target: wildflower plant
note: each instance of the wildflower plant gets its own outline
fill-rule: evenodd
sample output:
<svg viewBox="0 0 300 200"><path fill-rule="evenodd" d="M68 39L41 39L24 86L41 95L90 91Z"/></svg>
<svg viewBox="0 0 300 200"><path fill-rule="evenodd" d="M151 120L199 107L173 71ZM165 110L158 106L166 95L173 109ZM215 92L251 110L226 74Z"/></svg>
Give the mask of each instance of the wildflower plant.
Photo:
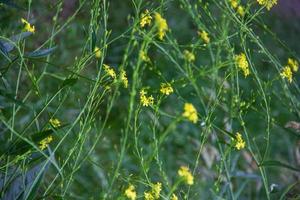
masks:
<svg viewBox="0 0 300 200"><path fill-rule="evenodd" d="M0 170L0 199L104 199L131 200L144 199L148 200L165 199L175 200L184 199L299 199L299 139L300 123L299 56L300 48L297 43L300 30L295 19L278 14L286 1L268 0L161 0L157 1L137 0L130 1L88 0L18 1L0 1Z"/></svg>

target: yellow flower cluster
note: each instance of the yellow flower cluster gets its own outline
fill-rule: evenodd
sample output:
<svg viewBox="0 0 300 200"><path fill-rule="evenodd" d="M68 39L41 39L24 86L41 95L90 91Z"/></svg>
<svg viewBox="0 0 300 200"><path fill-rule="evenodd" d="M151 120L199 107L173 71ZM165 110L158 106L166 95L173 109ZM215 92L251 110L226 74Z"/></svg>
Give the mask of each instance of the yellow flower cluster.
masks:
<svg viewBox="0 0 300 200"><path fill-rule="evenodd" d="M168 26L167 22L160 14L156 12L155 15L155 23L158 30L158 38L161 40L163 40L164 36L165 38L166 33L168 30Z"/></svg>
<svg viewBox="0 0 300 200"><path fill-rule="evenodd" d="M177 195L173 194L172 193L171 200L178 200L178 199Z"/></svg>
<svg viewBox="0 0 300 200"><path fill-rule="evenodd" d="M51 143L52 139L53 141L53 137L51 136L49 136L47 137L41 141L39 143L39 147L42 151L43 150L46 148L47 148L48 144Z"/></svg>
<svg viewBox="0 0 300 200"><path fill-rule="evenodd" d="M197 111L195 107L190 103L185 103L184 107L184 111L182 115L182 116L186 118L190 121L194 123L197 123L198 119Z"/></svg>
<svg viewBox="0 0 300 200"><path fill-rule="evenodd" d="M54 118L51 118L49 121L51 125L55 128L59 127L60 125L61 127L61 123L58 119Z"/></svg>
<svg viewBox="0 0 300 200"><path fill-rule="evenodd" d="M229 4L230 3L232 8L236 9L238 6L238 1L236 0L229 0Z"/></svg>
<svg viewBox="0 0 300 200"><path fill-rule="evenodd" d="M102 55L100 48L96 46L94 49L95 56L97 59L101 58L101 53Z"/></svg>
<svg viewBox="0 0 300 200"><path fill-rule="evenodd" d="M125 195L128 199L132 200L136 200L136 196L137 196L135 189L136 188L132 185L128 185L130 186L125 190Z"/></svg>
<svg viewBox="0 0 300 200"><path fill-rule="evenodd" d="M111 78L115 79L116 78L116 74L113 68L112 69L109 65L103 64L104 68L104 70Z"/></svg>
<svg viewBox="0 0 300 200"><path fill-rule="evenodd" d="M35 26L31 25L28 21L23 18L21 18L21 21L24 25L23 31L32 32L30 33L35 33Z"/></svg>
<svg viewBox="0 0 300 200"><path fill-rule="evenodd" d="M292 82L293 72L297 72L299 67L299 65L297 61L290 58L289 58L286 66L285 66L280 74L282 78L286 78L290 83Z"/></svg>
<svg viewBox="0 0 300 200"><path fill-rule="evenodd" d="M235 56L235 61L237 65L243 72L245 77L247 77L250 73L249 65L245 54L243 53L240 54Z"/></svg>
<svg viewBox="0 0 300 200"><path fill-rule="evenodd" d="M172 93L173 93L173 89L171 85L172 84L166 83L162 83L161 86L160 91L162 94L169 95Z"/></svg>
<svg viewBox="0 0 300 200"><path fill-rule="evenodd" d="M184 53L184 58L189 62L194 62L195 60L195 55L191 52L187 50L184 50L183 55Z"/></svg>
<svg viewBox="0 0 300 200"><path fill-rule="evenodd" d="M241 134L239 133L237 133L235 141L235 147L237 150L241 150L241 149L245 148L245 141L243 139Z"/></svg>
<svg viewBox="0 0 300 200"><path fill-rule="evenodd" d="M141 50L139 55L141 60L145 62L150 62L150 59L145 51Z"/></svg>
<svg viewBox="0 0 300 200"><path fill-rule="evenodd" d="M152 18L150 14L149 10L146 9L144 13L142 13L140 23L140 27L142 28L146 26L146 25L150 25L152 20Z"/></svg>
<svg viewBox="0 0 300 200"><path fill-rule="evenodd" d="M144 196L145 200L154 200L159 199L161 190L162 190L162 184L160 182L156 182L158 183L152 185L151 187L152 187L151 191L145 192L144 191Z"/></svg>
<svg viewBox="0 0 300 200"><path fill-rule="evenodd" d="M210 40L209 36L207 32L203 30L204 31L198 31L198 34L203 41L207 44L211 41Z"/></svg>
<svg viewBox="0 0 300 200"><path fill-rule="evenodd" d="M147 200L155 200L154 197L151 192L144 192L144 199Z"/></svg>
<svg viewBox="0 0 300 200"><path fill-rule="evenodd" d="M159 39L162 40L163 40L165 36L167 31L169 30L168 25L166 19L165 19L158 13L156 12L154 13L155 25L157 29L157 34ZM141 18L139 23L141 28L143 28L147 25L150 25L152 21L152 16L150 14L149 10L146 9L141 15Z"/></svg>
<svg viewBox="0 0 300 200"><path fill-rule="evenodd" d="M160 182L156 182L158 183L152 185L152 192L155 199L159 199L160 193L162 189L162 184Z"/></svg>
<svg viewBox="0 0 300 200"><path fill-rule="evenodd" d="M242 17L245 15L245 10L243 6L241 5L239 5L238 0L229 0L231 7L236 10L238 14Z"/></svg>
<svg viewBox="0 0 300 200"><path fill-rule="evenodd" d="M292 80L293 73L290 67L289 66L285 66L280 74L282 78L286 78L291 84Z"/></svg>
<svg viewBox="0 0 300 200"><path fill-rule="evenodd" d="M121 70L120 75L121 80L125 88L129 87L128 86L128 81L127 77L126 72L125 70Z"/></svg>
<svg viewBox="0 0 300 200"><path fill-rule="evenodd" d="M273 6L277 4L277 0L257 0L258 4L259 4L266 7L268 11L269 10L273 7Z"/></svg>
<svg viewBox="0 0 300 200"><path fill-rule="evenodd" d="M288 62L287 65L295 72L297 72L299 68L299 65L297 61L291 58L288 58Z"/></svg>
<svg viewBox="0 0 300 200"><path fill-rule="evenodd" d="M194 178L190 171L188 167L184 166L181 166L179 170L178 171L178 175L183 178L186 183L186 184L191 185L195 184L194 183Z"/></svg>
<svg viewBox="0 0 300 200"><path fill-rule="evenodd" d="M140 92L140 101L142 104L142 105L147 107L154 104L154 99L152 95L148 96L147 95L146 97L147 93L143 88Z"/></svg>

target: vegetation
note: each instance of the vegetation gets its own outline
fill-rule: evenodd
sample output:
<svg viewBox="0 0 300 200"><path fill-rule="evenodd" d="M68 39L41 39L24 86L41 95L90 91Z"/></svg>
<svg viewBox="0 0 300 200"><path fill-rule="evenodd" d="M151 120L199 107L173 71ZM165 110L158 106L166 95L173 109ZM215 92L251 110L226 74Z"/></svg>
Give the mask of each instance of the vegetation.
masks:
<svg viewBox="0 0 300 200"><path fill-rule="evenodd" d="M13 1L0 0L0 139L1 199L144 199L148 200L163 199L300 199L300 148L299 144L300 119L298 55L300 49L296 39L300 29L292 19L288 21L272 12L278 0L159 0L155 1L141 0L78 0Z"/></svg>

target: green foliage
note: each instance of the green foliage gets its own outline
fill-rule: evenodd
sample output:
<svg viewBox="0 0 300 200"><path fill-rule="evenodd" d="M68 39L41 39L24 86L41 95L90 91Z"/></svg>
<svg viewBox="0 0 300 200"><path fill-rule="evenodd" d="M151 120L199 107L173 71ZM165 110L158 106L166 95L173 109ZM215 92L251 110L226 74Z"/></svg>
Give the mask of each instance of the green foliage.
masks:
<svg viewBox="0 0 300 200"><path fill-rule="evenodd" d="M294 31L299 33L300 29L267 9L274 5L267 1L203 0L161 0L157 1L137 0L106 0L0 1L0 161L0 199L143 199L152 195L154 199L191 199L298 199L300 194L299 185L300 156L299 143L300 119L298 55L300 49L295 43ZM281 30L283 26L289 30Z"/></svg>

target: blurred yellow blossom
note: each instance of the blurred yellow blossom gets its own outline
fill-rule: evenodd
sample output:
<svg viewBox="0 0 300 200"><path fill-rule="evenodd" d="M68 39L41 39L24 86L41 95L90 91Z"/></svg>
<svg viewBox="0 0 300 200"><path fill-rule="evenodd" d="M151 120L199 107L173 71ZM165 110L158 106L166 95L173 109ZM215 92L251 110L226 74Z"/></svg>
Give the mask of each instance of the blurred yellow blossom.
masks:
<svg viewBox="0 0 300 200"><path fill-rule="evenodd" d="M103 64L104 68L104 70L111 78L115 79L116 78L116 74L113 68L112 68L108 65L107 64Z"/></svg>
<svg viewBox="0 0 300 200"><path fill-rule="evenodd" d="M186 118L190 121L194 123L197 123L198 119L197 111L195 107L190 103L185 103L184 107L184 111L182 115L182 116Z"/></svg>
<svg viewBox="0 0 300 200"><path fill-rule="evenodd" d="M159 199L161 190L162 190L162 184L160 182L156 182L158 183L152 185L152 193L155 199Z"/></svg>
<svg viewBox="0 0 300 200"><path fill-rule="evenodd" d="M144 192L144 199L147 200L155 200L155 199L151 192Z"/></svg>
<svg viewBox="0 0 300 200"><path fill-rule="evenodd" d="M288 64L286 65L290 66L291 69L295 72L297 72L299 68L299 65L297 61L291 58L288 58Z"/></svg>
<svg viewBox="0 0 300 200"><path fill-rule="evenodd" d="M245 13L244 7L240 5L239 7L238 5L237 12L241 17L244 17Z"/></svg>
<svg viewBox="0 0 300 200"><path fill-rule="evenodd" d="M51 135L47 137L46 138L39 142L39 147L41 150L45 150L43 149L47 148L48 144L50 144L52 142L53 138Z"/></svg>
<svg viewBox="0 0 300 200"><path fill-rule="evenodd" d="M172 93L173 93L173 89L171 85L172 84L166 83L162 83L161 86L160 91L162 94L169 95Z"/></svg>
<svg viewBox="0 0 300 200"><path fill-rule="evenodd" d="M239 5L239 1L237 0L229 0L231 7L236 10L237 13L242 17L244 17L245 13L245 8L241 5Z"/></svg>
<svg viewBox="0 0 300 200"><path fill-rule="evenodd" d="M132 185L128 185L130 186L125 190L125 195L128 199L132 200L136 200L136 196L137 196L135 189L136 188Z"/></svg>
<svg viewBox="0 0 300 200"><path fill-rule="evenodd" d="M232 8L237 8L238 6L238 1L236 0L229 0L230 4L231 4Z"/></svg>
<svg viewBox="0 0 300 200"><path fill-rule="evenodd" d="M150 25L152 20L152 18L150 14L149 10L146 9L144 13L142 13L140 23L140 27L142 28L146 26L146 25Z"/></svg>
<svg viewBox="0 0 300 200"><path fill-rule="evenodd" d="M246 77L250 74L249 65L245 54L243 53L240 54L235 56L235 61L237 65L243 72L245 77Z"/></svg>
<svg viewBox="0 0 300 200"><path fill-rule="evenodd" d="M151 191L145 192L144 191L144 196L145 200L156 200L160 198L160 193L162 189L162 184L159 182L158 182L154 184L151 183Z"/></svg>
<svg viewBox="0 0 300 200"><path fill-rule="evenodd" d="M184 58L189 62L194 62L195 60L195 55L191 52L187 50L184 50L183 55L184 53Z"/></svg>
<svg viewBox="0 0 300 200"><path fill-rule="evenodd" d="M161 40L163 40L164 36L165 38L166 33L168 30L168 26L167 22L159 13L155 12L155 23L158 30L158 38Z"/></svg>
<svg viewBox="0 0 300 200"><path fill-rule="evenodd" d="M207 44L211 41L210 40L209 36L207 32L203 30L204 31L198 31L198 34L205 43Z"/></svg>
<svg viewBox="0 0 300 200"><path fill-rule="evenodd" d="M289 66L285 66L280 74L282 78L286 78L291 84L292 80L293 73L290 67Z"/></svg>
<svg viewBox="0 0 300 200"><path fill-rule="evenodd" d="M51 125L55 128L59 127L60 125L61 127L61 122L56 118L51 118L49 121Z"/></svg>
<svg viewBox="0 0 300 200"><path fill-rule="evenodd" d="M172 194L171 199L169 200L178 200L178 198L176 194Z"/></svg>
<svg viewBox="0 0 300 200"><path fill-rule="evenodd" d="M121 80L125 88L129 87L128 86L128 81L127 77L126 72L125 70L121 70L120 75Z"/></svg>
<svg viewBox="0 0 300 200"><path fill-rule="evenodd" d="M257 0L257 2L261 5L265 6L267 9L268 10L270 10L273 6L277 4L277 0Z"/></svg>
<svg viewBox="0 0 300 200"><path fill-rule="evenodd" d="M236 138L236 142L235 147L237 150L241 150L241 149L245 148L245 142L242 137L243 136L239 133L237 133Z"/></svg>
<svg viewBox="0 0 300 200"><path fill-rule="evenodd" d="M102 55L100 48L96 46L94 49L95 56L97 59L101 58L101 53Z"/></svg>
<svg viewBox="0 0 300 200"><path fill-rule="evenodd" d="M150 59L145 51L141 50L139 55L141 60L143 60L145 62L150 62Z"/></svg>
<svg viewBox="0 0 300 200"><path fill-rule="evenodd" d="M178 175L183 178L186 183L186 184L191 185L195 184L194 183L194 178L190 171L188 167L184 166L181 166L179 170L178 171Z"/></svg>
<svg viewBox="0 0 300 200"><path fill-rule="evenodd" d="M154 99L152 95L151 96L147 96L146 97L147 93L143 88L140 92L140 100L143 106L147 107L154 104Z"/></svg>
<svg viewBox="0 0 300 200"><path fill-rule="evenodd" d="M31 25L28 21L23 18L21 18L21 22L25 25L24 26L23 30L28 32L35 33L35 26Z"/></svg>

